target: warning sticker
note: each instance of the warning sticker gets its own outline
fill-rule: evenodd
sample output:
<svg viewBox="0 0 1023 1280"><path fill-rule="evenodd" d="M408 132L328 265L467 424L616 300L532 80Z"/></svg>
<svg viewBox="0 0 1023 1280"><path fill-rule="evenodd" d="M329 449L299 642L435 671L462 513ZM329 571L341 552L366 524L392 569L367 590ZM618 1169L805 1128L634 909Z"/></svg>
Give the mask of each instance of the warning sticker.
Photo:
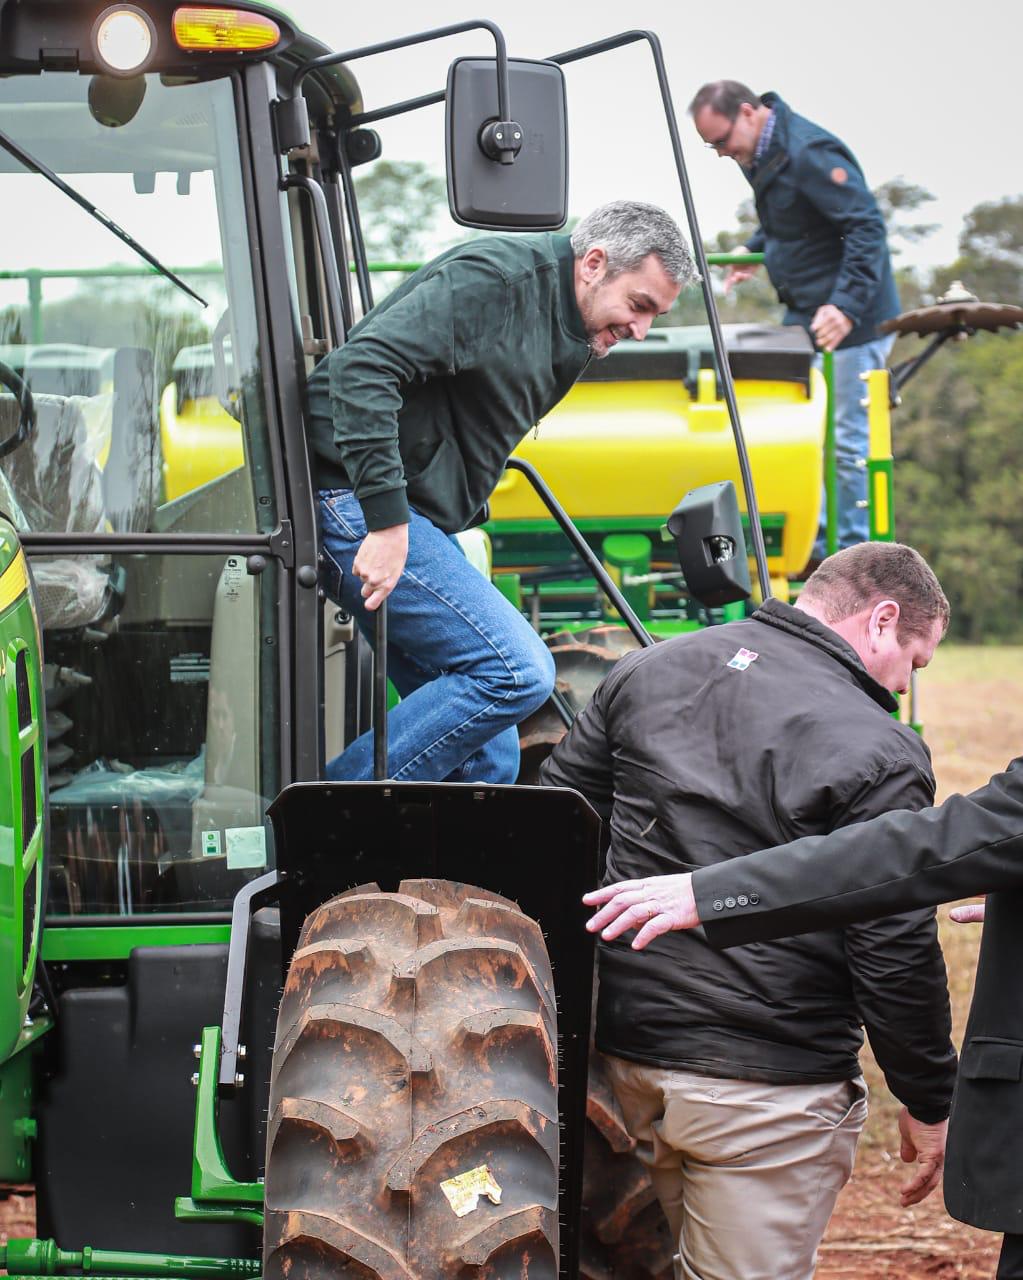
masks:
<svg viewBox="0 0 1023 1280"><path fill-rule="evenodd" d="M745 670L759 657L758 653L741 647L727 664L727 667L739 670Z"/></svg>
<svg viewBox="0 0 1023 1280"><path fill-rule="evenodd" d="M477 1209L480 1195L485 1195L494 1204L500 1204L502 1192L488 1166L484 1165L458 1175L441 1183L440 1187L457 1217L463 1217Z"/></svg>

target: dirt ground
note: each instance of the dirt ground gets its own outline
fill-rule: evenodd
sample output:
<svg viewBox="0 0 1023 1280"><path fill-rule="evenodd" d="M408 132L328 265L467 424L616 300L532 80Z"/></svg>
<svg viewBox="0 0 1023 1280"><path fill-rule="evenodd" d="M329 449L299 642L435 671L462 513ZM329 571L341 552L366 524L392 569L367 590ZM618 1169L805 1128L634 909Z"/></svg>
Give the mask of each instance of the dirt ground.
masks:
<svg viewBox="0 0 1023 1280"><path fill-rule="evenodd" d="M908 1211L898 1207L898 1188L908 1175L898 1156L897 1107L887 1093L872 1059L865 1053L865 1070L871 1089L871 1115L852 1179L840 1198L821 1251L817 1280L954 1280L987 1280L995 1274L1000 1238L967 1227L948 1218L938 1192ZM1023 648L940 648L930 668L919 677L920 705L918 711L934 760L939 798L978 787L1023 749ZM955 925L948 920L946 908L939 911L939 929L949 972L955 1043L960 1046L972 992L980 927Z"/></svg>
<svg viewBox="0 0 1023 1280"><path fill-rule="evenodd" d="M939 1192L909 1211L898 1207L898 1188L908 1175L899 1159L895 1123L898 1107L886 1092L869 1054L865 1054L865 1071L871 1087L871 1112L852 1180L843 1193L821 1250L817 1280L987 1280L995 1274L999 1238L952 1221L944 1211ZM1023 648L942 648L920 680L920 716L934 759L940 797L978 787L1023 748ZM949 972L956 1044L960 1044L971 994L980 932L978 926L955 926L942 908L940 930ZM34 1235L35 1221L31 1188L14 1188L0 1203L0 1237Z"/></svg>

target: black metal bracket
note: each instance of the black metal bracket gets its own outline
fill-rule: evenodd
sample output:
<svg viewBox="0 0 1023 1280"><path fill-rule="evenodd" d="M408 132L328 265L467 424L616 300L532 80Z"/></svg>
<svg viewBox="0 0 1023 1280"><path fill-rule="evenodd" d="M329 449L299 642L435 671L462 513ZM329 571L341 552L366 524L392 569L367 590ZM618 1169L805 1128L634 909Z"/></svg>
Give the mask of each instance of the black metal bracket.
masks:
<svg viewBox="0 0 1023 1280"><path fill-rule="evenodd" d="M946 330L936 336L918 356L890 367L889 371L890 381L890 403L893 408L899 403L901 389L936 353L949 339L969 334L970 330L966 326L962 326Z"/></svg>
<svg viewBox="0 0 1023 1280"><path fill-rule="evenodd" d="M329 53L302 64L295 72L291 86L292 99L298 99L305 76L320 69L370 56L441 39L473 30L486 30L492 35L495 43L498 105L499 121L511 123L509 83L506 44L503 33L497 25L483 18L450 25L339 53ZM394 104L376 111L353 116L349 124L352 128L414 109L425 104L421 97ZM444 100L443 90L439 96L429 95L432 101Z"/></svg>
<svg viewBox="0 0 1023 1280"><path fill-rule="evenodd" d="M286 519L281 521L279 527L269 535L269 546L272 555L280 560L286 568L293 569L295 562L294 537L291 521Z"/></svg>

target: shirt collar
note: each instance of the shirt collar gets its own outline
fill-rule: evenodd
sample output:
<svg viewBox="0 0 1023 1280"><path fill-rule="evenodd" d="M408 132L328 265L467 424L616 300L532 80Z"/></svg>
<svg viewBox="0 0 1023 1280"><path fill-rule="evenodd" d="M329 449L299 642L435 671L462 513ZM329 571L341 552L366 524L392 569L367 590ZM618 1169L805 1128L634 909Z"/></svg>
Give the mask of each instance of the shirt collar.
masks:
<svg viewBox="0 0 1023 1280"><path fill-rule="evenodd" d="M766 153L772 138L776 121L776 111L772 108L769 115L764 124L755 148L753 163L754 167L760 163Z"/></svg>
<svg viewBox="0 0 1023 1280"><path fill-rule="evenodd" d="M822 650L847 669L867 694L887 712L894 712L899 705L894 696L868 673L855 649L830 627L799 608L770 597L753 613L753 619L796 636Z"/></svg>
<svg viewBox="0 0 1023 1280"><path fill-rule="evenodd" d="M562 317L566 330L574 337L588 344L588 338L576 297L575 280L575 258L570 239L568 235L557 235L553 237L555 249L559 262L559 284L562 303Z"/></svg>

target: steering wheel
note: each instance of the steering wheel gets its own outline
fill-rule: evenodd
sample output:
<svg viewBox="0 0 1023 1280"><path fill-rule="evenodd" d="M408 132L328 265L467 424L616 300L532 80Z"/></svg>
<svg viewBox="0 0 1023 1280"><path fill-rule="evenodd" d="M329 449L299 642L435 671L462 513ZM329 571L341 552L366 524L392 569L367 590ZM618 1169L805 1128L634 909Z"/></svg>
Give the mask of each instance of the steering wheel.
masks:
<svg viewBox="0 0 1023 1280"><path fill-rule="evenodd" d="M0 457L4 457L29 439L36 429L36 415L33 397L30 388L23 378L12 367L0 362L0 383L12 392L19 404L20 414L17 428L8 438L0 442Z"/></svg>
<svg viewBox="0 0 1023 1280"><path fill-rule="evenodd" d="M215 326L211 339L211 343L214 365L214 377L216 398L226 413L237 421L241 422L241 407L237 400L231 398L233 389L229 381L225 344L227 338L230 334L230 310L226 310Z"/></svg>

